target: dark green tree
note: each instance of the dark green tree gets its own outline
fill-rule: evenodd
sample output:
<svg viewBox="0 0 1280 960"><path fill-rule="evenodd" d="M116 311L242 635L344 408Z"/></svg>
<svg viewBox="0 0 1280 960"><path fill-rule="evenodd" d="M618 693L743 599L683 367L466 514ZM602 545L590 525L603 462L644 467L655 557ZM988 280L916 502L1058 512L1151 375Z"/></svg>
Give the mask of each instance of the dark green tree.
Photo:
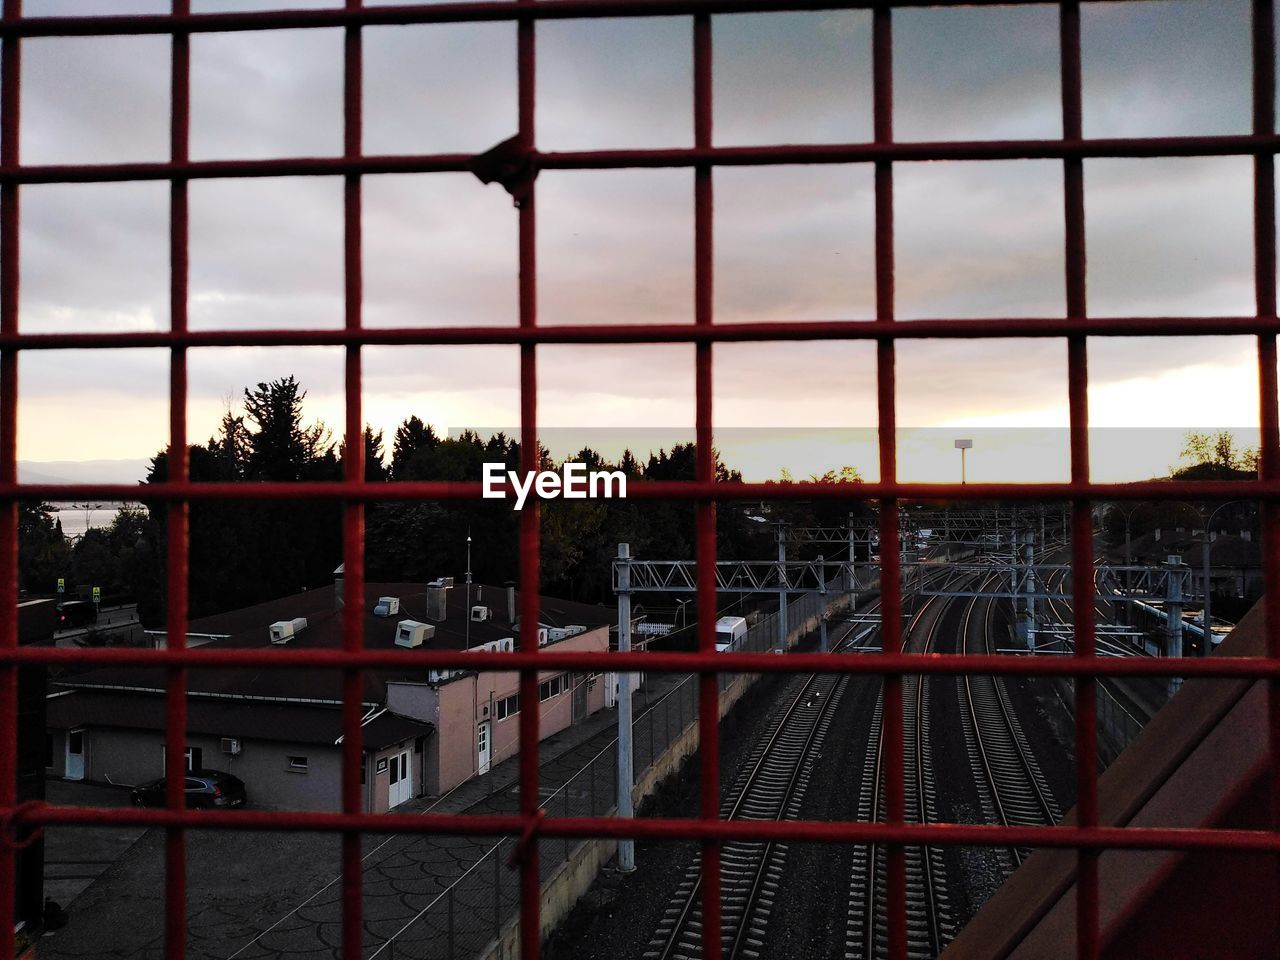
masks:
<svg viewBox="0 0 1280 960"><path fill-rule="evenodd" d="M19 589L33 593L51 593L55 591L57 578L70 578L70 553L54 508L46 503L20 501L18 507Z"/></svg>

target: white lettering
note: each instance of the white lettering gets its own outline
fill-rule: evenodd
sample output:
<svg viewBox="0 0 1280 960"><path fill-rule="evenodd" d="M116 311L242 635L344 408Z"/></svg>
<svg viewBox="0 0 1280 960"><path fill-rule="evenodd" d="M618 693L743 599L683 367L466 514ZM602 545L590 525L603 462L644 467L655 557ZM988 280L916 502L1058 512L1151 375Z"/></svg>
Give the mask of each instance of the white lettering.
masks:
<svg viewBox="0 0 1280 960"><path fill-rule="evenodd" d="M509 484L515 495L513 510L522 510L531 492L535 492L540 499L553 499L559 496L566 499L607 498L626 498L626 475L620 471L587 471L586 464L579 462L568 462L563 465L563 476L553 471L530 471L522 477L518 472L505 470L505 465L500 463L483 463L482 496L487 499L507 497L503 484Z"/></svg>
<svg viewBox="0 0 1280 960"><path fill-rule="evenodd" d="M564 463L563 478L563 495L565 499L583 499L587 498L586 468L585 464L577 462Z"/></svg>
<svg viewBox="0 0 1280 960"><path fill-rule="evenodd" d="M513 471L508 474L517 494L514 510L519 511L523 509L524 503L537 475L535 472L530 472L524 477L525 481L523 486L517 473Z"/></svg>
<svg viewBox="0 0 1280 960"><path fill-rule="evenodd" d="M626 498L626 474L621 471L595 471L590 474L590 495L594 498L602 497L605 498Z"/></svg>
<svg viewBox="0 0 1280 960"><path fill-rule="evenodd" d="M536 480L536 490L540 498L546 499L555 497L561 489L561 479L558 474L548 471L537 473Z"/></svg>
<svg viewBox="0 0 1280 960"><path fill-rule="evenodd" d="M498 487L505 479L504 464L487 462L483 466L483 498L489 499L502 498L506 495Z"/></svg>

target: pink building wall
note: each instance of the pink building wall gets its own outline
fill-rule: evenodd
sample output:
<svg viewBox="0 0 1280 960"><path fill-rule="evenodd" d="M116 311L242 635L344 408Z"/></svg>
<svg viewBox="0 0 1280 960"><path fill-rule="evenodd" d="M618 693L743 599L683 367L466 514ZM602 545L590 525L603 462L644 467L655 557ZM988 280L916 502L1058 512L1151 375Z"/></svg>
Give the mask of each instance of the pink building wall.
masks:
<svg viewBox="0 0 1280 960"><path fill-rule="evenodd" d="M431 722L436 732L428 738L422 757L422 788L428 794L441 795L477 774L479 724L491 723L491 767L516 754L518 747L519 716L531 706L522 702L521 712L498 721L496 714L497 702L518 692L519 680L516 672L489 672L459 676L434 687L428 684L388 683L388 706L395 712ZM571 673L567 691L540 704L540 740L567 728L573 721L597 712L605 703L605 678ZM609 628L603 626L552 644L558 652L604 651L608 649ZM582 686L578 696L582 716L574 718L574 685ZM540 671L539 683L560 675L555 671Z"/></svg>

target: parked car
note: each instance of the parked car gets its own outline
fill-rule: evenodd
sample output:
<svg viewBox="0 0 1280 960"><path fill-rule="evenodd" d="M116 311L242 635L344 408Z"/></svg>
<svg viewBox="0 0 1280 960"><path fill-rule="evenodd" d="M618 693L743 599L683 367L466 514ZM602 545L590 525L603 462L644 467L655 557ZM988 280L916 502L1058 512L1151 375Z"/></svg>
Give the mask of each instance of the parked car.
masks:
<svg viewBox="0 0 1280 960"><path fill-rule="evenodd" d="M85 626L96 622L98 615L98 606L88 600L74 600L57 603L58 629L69 629L80 626Z"/></svg>
<svg viewBox="0 0 1280 960"><path fill-rule="evenodd" d="M187 772L185 776L186 806L192 808L230 808L244 806L247 797L244 783L233 775L219 771L198 770ZM161 807L165 806L166 788L166 779L162 777L134 787L131 800L135 806Z"/></svg>

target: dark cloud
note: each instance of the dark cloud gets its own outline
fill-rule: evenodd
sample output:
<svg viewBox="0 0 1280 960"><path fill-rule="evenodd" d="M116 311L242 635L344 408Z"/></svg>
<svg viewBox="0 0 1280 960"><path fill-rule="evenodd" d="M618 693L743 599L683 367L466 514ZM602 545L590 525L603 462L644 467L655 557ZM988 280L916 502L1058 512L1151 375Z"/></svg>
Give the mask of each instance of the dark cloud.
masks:
<svg viewBox="0 0 1280 960"><path fill-rule="evenodd" d="M1061 136L1058 20L1057 9L1049 5L979 9L913 9L894 13L894 136L901 140L1035 139Z"/></svg>
<svg viewBox="0 0 1280 960"><path fill-rule="evenodd" d="M714 142L718 145L863 141L871 139L870 13L866 11L830 11L822 13L777 13L713 17Z"/></svg>
<svg viewBox="0 0 1280 960"><path fill-rule="evenodd" d="M898 164L895 175L898 316L1063 315L1062 165L1051 162ZM1087 161L1089 308L1093 314L1252 313L1250 160ZM720 320L868 317L875 311L870 166L716 170L715 309ZM544 172L537 183L539 317L542 323L691 322L693 315L693 177L690 171ZM275 181L200 182L192 185L191 322L195 328L342 324L341 184L335 177ZM365 179L365 320L370 326L516 323L516 212L504 191L460 174ZM1241 132L1248 128L1248 3L1152 2L1084 6L1085 127L1089 135ZM900 139L1058 136L1060 129L1056 11L1046 7L895 11L895 126ZM167 327L167 184L24 187L21 319L23 330L160 329ZM870 15L863 11L714 17L716 143L853 142L870 137ZM544 149L678 146L692 144L691 34L689 17L538 24L538 144ZM192 39L192 153L199 158L335 155L341 150L341 30L199 36ZM365 30L365 150L376 153L481 150L515 131L514 26L485 24ZM162 37L24 42L23 161L162 159L168 155L168 40ZM981 344L905 343L900 347L902 416L926 422L1007 410L1060 411L1065 401L1065 344L999 341ZM863 419L874 388L867 344L717 348L717 410L755 423L844 422L842 410ZM539 349L540 411L557 423L692 422L692 347ZM386 424L415 411L446 426L516 417L516 349L396 350L368 351L365 408ZM109 358L76 351L23 360L25 437L40 429L40 402L59 420L72 401L98 411L140 409L144 440L119 432L122 456L152 453L167 384L163 351ZM341 350L193 353L193 419L214 417L220 400L256 380L297 373L328 420L341 408ZM1249 344L1226 339L1094 345L1093 377L1117 382L1143 371L1248 363ZM28 15L165 11L167 1L26 0ZM198 11L333 4L207 1Z"/></svg>

